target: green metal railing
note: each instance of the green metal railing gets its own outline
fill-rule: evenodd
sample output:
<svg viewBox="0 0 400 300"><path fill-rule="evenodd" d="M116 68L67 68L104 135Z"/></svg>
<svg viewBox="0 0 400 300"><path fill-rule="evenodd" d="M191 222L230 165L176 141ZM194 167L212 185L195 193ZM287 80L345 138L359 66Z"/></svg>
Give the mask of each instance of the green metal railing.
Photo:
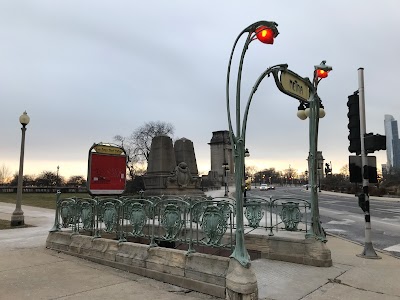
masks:
<svg viewBox="0 0 400 300"><path fill-rule="evenodd" d="M310 201L299 198L284 197L282 198L275 198L247 197L246 200L244 214L248 223L244 225L253 229L264 228L269 231L269 235L272 236L280 230L293 231L303 231L307 233L309 229L311 220L310 216L311 206Z"/></svg>
<svg viewBox="0 0 400 300"><path fill-rule="evenodd" d="M98 238L103 237L116 239L120 242L131 241L145 243L152 247L166 245L172 247L186 250L190 253L200 251L205 247L227 249L233 251L235 243L235 207L236 203L234 199L225 197L212 198L208 197L166 196L145 198L142 194L141 198L122 196L118 197L72 198L61 198L61 194L57 193L57 200L54 225L50 231L70 230L74 234L85 234ZM291 231L308 231L309 223L310 204L307 200L292 198L267 198L248 197L244 207L244 215L247 221L244 227L248 229L246 233L252 232L256 229L262 229L272 235L280 230Z"/></svg>

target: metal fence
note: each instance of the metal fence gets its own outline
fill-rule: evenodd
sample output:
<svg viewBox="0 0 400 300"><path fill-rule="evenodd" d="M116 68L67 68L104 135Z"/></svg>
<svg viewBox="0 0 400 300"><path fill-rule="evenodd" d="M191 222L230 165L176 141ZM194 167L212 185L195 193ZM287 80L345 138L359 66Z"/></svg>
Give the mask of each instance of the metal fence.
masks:
<svg viewBox="0 0 400 300"><path fill-rule="evenodd" d="M54 225L50 231L70 230L75 234L87 234L96 238L103 237L116 239L121 242L129 240L147 243L151 246L163 245L186 250L190 252L199 251L199 247L218 248L233 250L235 243L235 199L224 197L213 198L209 197L166 196L141 198L122 196L118 197L72 198L62 198L61 193L57 193L57 202ZM264 234L273 235L280 230L291 231L304 231L306 234L310 226L310 204L307 200L294 198L259 198L247 197L244 210L246 234L261 229Z"/></svg>

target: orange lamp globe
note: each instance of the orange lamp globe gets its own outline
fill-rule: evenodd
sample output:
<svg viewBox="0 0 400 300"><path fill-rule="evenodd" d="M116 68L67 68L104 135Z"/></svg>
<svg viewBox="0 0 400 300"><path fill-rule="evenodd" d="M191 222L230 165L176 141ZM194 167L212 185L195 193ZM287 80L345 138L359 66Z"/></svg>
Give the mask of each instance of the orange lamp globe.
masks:
<svg viewBox="0 0 400 300"><path fill-rule="evenodd" d="M274 42L274 33L272 29L266 26L261 26L257 28L255 32L256 32L257 39L263 43L268 44L273 44Z"/></svg>
<svg viewBox="0 0 400 300"><path fill-rule="evenodd" d="M319 69L317 69L317 77L320 78L324 78L328 77L328 71L323 70Z"/></svg>

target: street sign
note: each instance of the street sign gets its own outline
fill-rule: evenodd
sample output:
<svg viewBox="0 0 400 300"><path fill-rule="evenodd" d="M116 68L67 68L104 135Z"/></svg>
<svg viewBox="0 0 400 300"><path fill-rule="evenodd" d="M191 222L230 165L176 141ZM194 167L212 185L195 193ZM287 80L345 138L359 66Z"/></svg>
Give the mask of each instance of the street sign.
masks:
<svg viewBox="0 0 400 300"><path fill-rule="evenodd" d="M289 70L281 71L280 82L283 89L282 92L286 93L288 95L300 100L307 101L309 100L310 94L309 88L306 79L293 72Z"/></svg>
<svg viewBox="0 0 400 300"><path fill-rule="evenodd" d="M126 155L124 149L120 147L100 144L96 144L90 148L88 162L88 176L87 181L89 193L92 195L116 195L121 194L124 192L126 184Z"/></svg>

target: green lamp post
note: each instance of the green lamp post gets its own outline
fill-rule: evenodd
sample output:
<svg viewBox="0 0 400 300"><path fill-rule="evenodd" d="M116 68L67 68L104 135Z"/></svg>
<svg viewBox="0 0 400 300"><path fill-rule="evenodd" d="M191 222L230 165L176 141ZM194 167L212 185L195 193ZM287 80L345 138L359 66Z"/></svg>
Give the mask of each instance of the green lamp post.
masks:
<svg viewBox="0 0 400 300"><path fill-rule="evenodd" d="M286 94L299 100L300 104L297 115L300 119L305 120L308 116L310 120L309 137L310 146L309 155L309 175L311 190L311 203L312 223L311 230L308 236L316 238L326 242L326 237L319 220L319 216L317 186L317 165L316 156L317 152L318 130L319 118L325 117L325 111L320 99L317 94L317 88L321 79L328 77L328 72L332 70L332 67L326 65L324 60L320 65L314 66L314 73L312 84L308 78L304 78L289 70L287 64L281 64L270 67L261 74L254 85L249 96L242 119L241 114L240 95L242 70L244 58L249 45L252 41L257 40L267 44L273 44L275 37L279 34L276 22L260 21L249 26L242 31L236 39L232 49L228 66L226 89L227 113L230 139L234 155L235 171L236 201L236 219L235 248L231 256L235 259L242 265L246 267L250 266L250 258L245 246L244 239L243 206L243 193L245 189L244 178L244 174L245 142L246 128L249 109L252 99L260 84L264 78L272 73L276 84L279 90ZM247 37L242 52L239 63L236 86L236 135L234 132L230 110L229 83L232 60L235 48L241 36L247 33Z"/></svg>
<svg viewBox="0 0 400 300"><path fill-rule="evenodd" d="M317 151L318 135L319 119L325 117L325 111L320 98L317 93L318 84L322 79L327 77L332 68L331 66L326 65L326 61L322 61L321 64L314 66L313 82L311 83L307 80L308 86L309 84L310 96L308 102L301 102L296 115L302 120L305 120L309 116L309 149L308 166L309 164L308 175L311 192L311 229L307 236L316 238L322 241L326 241L326 235L321 225L319 214L318 195L319 185L318 180Z"/></svg>
<svg viewBox="0 0 400 300"><path fill-rule="evenodd" d="M243 124L241 127L240 95L242 70L244 58L249 45L253 40L258 40L266 44L273 44L275 37L279 34L276 22L264 21L260 21L252 24L246 28L239 34L234 43L231 53L229 61L227 73L226 94L229 131L230 138L234 155L235 171L236 201L236 219L235 248L231 256L237 260L242 265L246 267L250 266L250 257L245 247L244 238L243 207L244 177L245 136L248 108L250 104L251 96L248 102L243 119ZM247 38L243 47L238 68L236 87L236 135L233 128L230 111L229 86L231 67L233 55L237 44L243 34L247 34Z"/></svg>

